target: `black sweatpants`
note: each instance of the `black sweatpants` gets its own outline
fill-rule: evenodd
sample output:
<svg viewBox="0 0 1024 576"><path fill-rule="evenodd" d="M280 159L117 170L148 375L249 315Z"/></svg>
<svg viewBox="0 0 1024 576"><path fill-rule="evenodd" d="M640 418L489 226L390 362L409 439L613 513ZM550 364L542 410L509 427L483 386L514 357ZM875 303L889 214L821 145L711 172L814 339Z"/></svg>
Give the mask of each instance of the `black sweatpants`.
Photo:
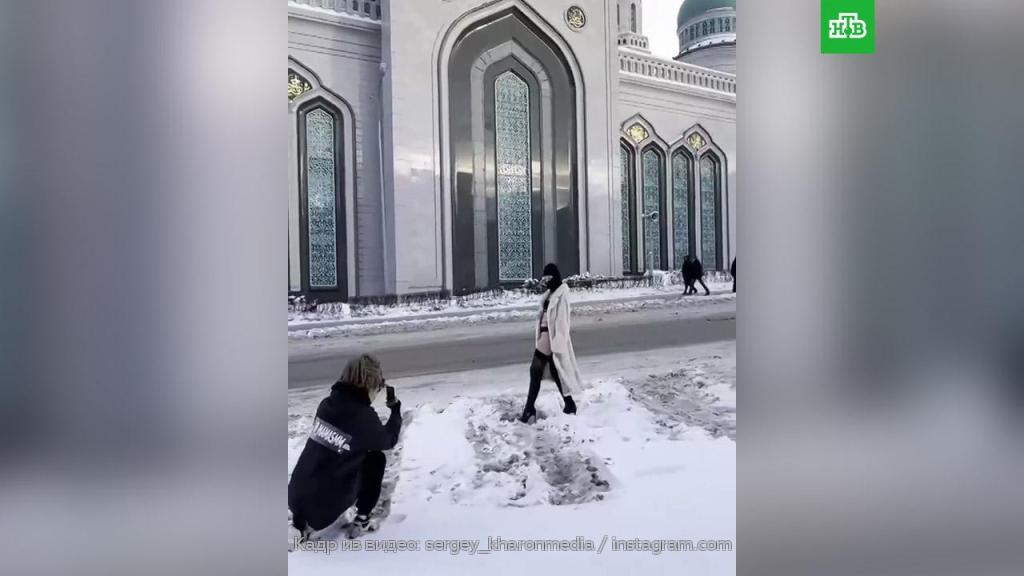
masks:
<svg viewBox="0 0 1024 576"><path fill-rule="evenodd" d="M383 452L377 451L369 451L363 460L359 478L360 483L356 495L356 505L357 513L369 515L375 506L380 496L383 478L386 466L386 458ZM304 518L297 515L293 516L293 525L301 530L303 526L307 525L314 530L323 530L338 520L337 512L332 513L324 509L312 509ZM343 505L342 512L346 511L351 503Z"/></svg>
<svg viewBox="0 0 1024 576"><path fill-rule="evenodd" d="M377 451L372 451L367 453L363 463L360 479L360 485L356 505L358 514L369 515L378 502L381 492L383 479L386 466L386 458L383 452Z"/></svg>

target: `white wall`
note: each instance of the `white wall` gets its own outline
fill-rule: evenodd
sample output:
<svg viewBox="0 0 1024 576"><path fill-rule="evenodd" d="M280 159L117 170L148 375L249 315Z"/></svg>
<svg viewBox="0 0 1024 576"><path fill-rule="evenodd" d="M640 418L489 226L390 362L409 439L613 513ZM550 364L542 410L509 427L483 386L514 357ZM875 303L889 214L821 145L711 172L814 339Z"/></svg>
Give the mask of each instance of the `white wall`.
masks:
<svg viewBox="0 0 1024 576"><path fill-rule="evenodd" d="M335 16L298 7L289 7L289 56L316 74L323 86L345 101L352 109L355 121L355 260L348 265L356 267L356 286L349 286L350 296L373 296L387 293L385 282L384 239L381 221L382 217L378 118L380 106L379 94L381 46L380 24L339 15ZM282 70L282 93L284 74Z"/></svg>
<svg viewBox="0 0 1024 576"><path fill-rule="evenodd" d="M614 110L618 85L616 81L615 6L614 0L577 0L573 3L585 9L587 24L580 32L568 28L563 12L571 4L544 0L503 0L487 3L476 0L452 0L448 2L426 2L422 0L392 0L384 7L383 58L387 65L385 101L385 188L389 194L387 207L394 218L395 289L398 294L436 291L450 288L450 205L445 197L447 170L441 132L447 128L442 119L441 95L443 86L437 64L447 44L455 39L445 35L462 16L478 8L493 10L516 4L529 14L536 14L574 54L583 79L578 89L584 96L581 110L585 131L580 147L585 159L579 170L587 177L580 187L581 203L581 269L611 274L613 264L612 207L618 130Z"/></svg>
<svg viewBox="0 0 1024 576"><path fill-rule="evenodd" d="M696 124L700 124L725 155L725 201L727 205L727 227L723 261L728 263L735 254L736 242L736 205L738 194L736 188L736 109L735 98L697 95L693 88L624 74L620 77L617 116L619 125L638 113L652 125L657 136L671 146L682 137L684 132Z"/></svg>

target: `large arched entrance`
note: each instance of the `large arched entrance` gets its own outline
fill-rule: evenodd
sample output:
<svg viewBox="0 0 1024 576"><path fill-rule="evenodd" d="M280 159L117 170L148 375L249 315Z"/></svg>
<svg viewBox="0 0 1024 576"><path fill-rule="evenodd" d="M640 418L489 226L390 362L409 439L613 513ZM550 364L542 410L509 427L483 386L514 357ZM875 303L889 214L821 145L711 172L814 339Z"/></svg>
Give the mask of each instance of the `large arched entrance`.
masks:
<svg viewBox="0 0 1024 576"><path fill-rule="evenodd" d="M577 85L565 56L554 41L518 9L513 7L477 21L461 32L453 44L447 64L448 144L450 151L452 290L458 294L495 286L521 283L524 279L538 277L545 262L556 261L565 275L579 273L580 256L579 227L579 187L577 127Z"/></svg>

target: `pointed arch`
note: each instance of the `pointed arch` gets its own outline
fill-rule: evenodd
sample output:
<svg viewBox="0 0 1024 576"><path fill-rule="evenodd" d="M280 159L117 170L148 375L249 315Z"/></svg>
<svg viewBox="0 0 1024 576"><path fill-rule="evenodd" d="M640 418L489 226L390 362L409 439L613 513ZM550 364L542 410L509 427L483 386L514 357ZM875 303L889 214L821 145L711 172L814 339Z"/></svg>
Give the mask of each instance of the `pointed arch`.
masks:
<svg viewBox="0 0 1024 576"><path fill-rule="evenodd" d="M534 222L541 218L534 240L535 259L546 258L559 261L565 270L576 271L589 268L587 217L585 135L585 88L579 64L563 36L522 0L500 0L471 10L457 19L435 45L437 110L442 218L440 227L444 249L444 276L447 287L457 292L494 285L501 282L489 271L495 250L482 244L480 233L469 234L471 205L489 214L494 180L494 158L493 106L472 95L467 74L470 45L489 53L482 75L488 88L479 93L493 93L491 73L505 66L516 68L531 86L531 140L543 144L531 159L534 200ZM470 153L474 141L485 142L484 154ZM515 35L500 29L518 26ZM490 35L485 38L482 29L486 26ZM495 236L488 228L485 237Z"/></svg>
<svg viewBox="0 0 1024 576"><path fill-rule="evenodd" d="M625 138L620 138L619 152L620 170L620 213L622 248L622 268L624 274L634 274L640 272L637 250L638 245L637 206L637 183L636 151L634 146Z"/></svg>
<svg viewBox="0 0 1024 576"><path fill-rule="evenodd" d="M441 185L445 219L445 278L454 292L461 293L523 280L509 276L513 268L526 277L537 277L545 261L557 261L567 274L575 273L587 266L585 171L582 123L582 79L576 62L561 36L520 0L505 0L475 9L459 18L446 33L439 50L440 133L443 170ZM499 103L495 80L506 71L513 71L529 88L529 97L523 99L525 115ZM500 225L498 212L513 205L507 202L511 177L509 169L521 175L529 189L529 202L517 202L514 214L502 212L504 224L515 222L518 228ZM530 155L523 166L507 164L497 155L508 148L502 138L515 136L529 143ZM512 254L532 254L532 266L505 266Z"/></svg>
<svg viewBox="0 0 1024 576"><path fill-rule="evenodd" d="M288 112L290 117L289 142L289 292L322 302L344 301L358 293L356 280L355 193L355 119L351 106L342 98L322 85L319 75L294 58L289 57L288 66L290 78ZM299 90L292 90L292 77L298 77L302 83Z"/></svg>
<svg viewBox="0 0 1024 576"><path fill-rule="evenodd" d="M717 145L709 131L698 123L687 129L673 145L673 149L684 149L694 157L693 176L694 208L692 221L694 226L690 251L701 259L706 270L724 271L730 261L728 240L728 191L727 186L728 158L722 149Z"/></svg>
<svg viewBox="0 0 1024 576"><path fill-rule="evenodd" d="M632 146L638 150L650 143L655 143L664 150L670 148L668 144L658 133L655 129L652 123L647 120L642 114L636 113L620 124L620 133L622 137L627 139ZM642 138L638 138L636 133L633 132L634 126L640 126L643 130Z"/></svg>
<svg viewBox="0 0 1024 576"><path fill-rule="evenodd" d="M655 142L650 142L642 148L640 155L641 189L640 216L643 233L643 260L646 269L666 269L668 265L667 234L666 174L665 165L666 154L665 149Z"/></svg>
<svg viewBox="0 0 1024 576"><path fill-rule="evenodd" d="M709 150L701 154L700 161L700 218L701 240L701 259L706 269L713 270L723 270L722 231L722 196L721 192L722 164L720 159L714 151Z"/></svg>
<svg viewBox="0 0 1024 576"><path fill-rule="evenodd" d="M669 223L672 248L671 252L672 260L671 267L675 268L679 267L687 255L693 252L696 241L695 209L696 203L694 181L694 157L684 146L675 146L670 153L671 192L669 201L671 217Z"/></svg>

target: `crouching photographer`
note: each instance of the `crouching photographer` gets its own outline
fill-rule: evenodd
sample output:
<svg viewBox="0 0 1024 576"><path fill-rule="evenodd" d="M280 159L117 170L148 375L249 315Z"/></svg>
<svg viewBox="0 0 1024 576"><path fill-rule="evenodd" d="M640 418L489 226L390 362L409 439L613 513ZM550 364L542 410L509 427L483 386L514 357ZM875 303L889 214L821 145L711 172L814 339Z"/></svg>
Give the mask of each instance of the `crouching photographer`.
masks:
<svg viewBox="0 0 1024 576"><path fill-rule="evenodd" d="M349 362L339 380L332 386L330 395L319 404L309 437L292 473L288 489L288 499L293 524L303 539L317 539L343 518L346 511L354 504L356 508L355 520L345 527L350 538L371 529L370 515L380 496L386 461L383 451L393 448L398 440L401 427L401 406L391 386L386 386L379 361L372 356L363 355ZM371 404L382 390L386 390L386 405L392 412L386 424L382 424Z"/></svg>

